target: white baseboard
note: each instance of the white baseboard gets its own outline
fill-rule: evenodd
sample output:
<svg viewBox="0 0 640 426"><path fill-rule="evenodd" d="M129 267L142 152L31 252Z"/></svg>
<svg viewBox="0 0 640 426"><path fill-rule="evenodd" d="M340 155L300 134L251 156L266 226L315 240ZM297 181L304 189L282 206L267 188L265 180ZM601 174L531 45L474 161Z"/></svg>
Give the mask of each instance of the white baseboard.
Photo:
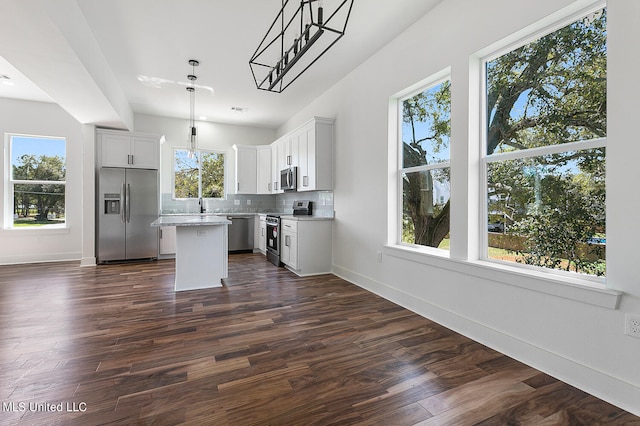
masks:
<svg viewBox="0 0 640 426"><path fill-rule="evenodd" d="M80 261L82 258L82 252L76 252L60 253L56 252L54 253L30 254L21 254L9 256L4 256L0 257L0 265L20 264L37 263L62 262L69 261Z"/></svg>
<svg viewBox="0 0 640 426"><path fill-rule="evenodd" d="M81 259L80 266L96 266L96 257L84 257Z"/></svg>

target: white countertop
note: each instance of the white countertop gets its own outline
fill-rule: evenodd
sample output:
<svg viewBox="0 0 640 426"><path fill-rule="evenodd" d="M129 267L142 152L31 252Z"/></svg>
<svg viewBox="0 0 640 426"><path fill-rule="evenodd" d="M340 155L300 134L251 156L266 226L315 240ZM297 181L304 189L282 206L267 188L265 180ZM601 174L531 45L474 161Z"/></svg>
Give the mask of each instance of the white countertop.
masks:
<svg viewBox="0 0 640 426"><path fill-rule="evenodd" d="M246 216L260 216L275 215L285 220L308 221L315 221L334 220L334 216L328 217L324 216L306 215L297 215L278 213L266 213L262 212L252 213L242 213L238 212L230 213L219 213L207 212L203 213L171 213L163 214L159 217L162 218L163 222L159 224L152 224L152 226L181 226L167 223L168 218L200 217L219 217L223 219L227 217ZM199 219L194 223L182 225L183 226L191 226L201 224L205 223L197 223Z"/></svg>
<svg viewBox="0 0 640 426"><path fill-rule="evenodd" d="M317 221L330 220L334 220L334 218L332 217L313 216L305 215L280 215L281 220L282 219L288 220L305 221Z"/></svg>
<svg viewBox="0 0 640 426"><path fill-rule="evenodd" d="M151 223L151 226L157 227L164 226L204 226L227 225L232 224L225 216L221 216L206 214L194 214L192 215L172 215L160 216L158 219Z"/></svg>

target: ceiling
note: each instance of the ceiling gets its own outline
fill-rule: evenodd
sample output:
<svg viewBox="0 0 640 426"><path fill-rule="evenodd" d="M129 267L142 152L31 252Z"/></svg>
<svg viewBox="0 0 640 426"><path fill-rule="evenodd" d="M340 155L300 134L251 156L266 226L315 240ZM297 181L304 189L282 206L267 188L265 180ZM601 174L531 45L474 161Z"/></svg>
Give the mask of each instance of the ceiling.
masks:
<svg viewBox="0 0 640 426"><path fill-rule="evenodd" d="M207 121L277 128L296 112L324 92L443 0L355 0L345 35L317 62L281 94L257 89L248 63L281 7L281 0L3 0L0 5L0 97L23 99L58 103L81 123L133 129L133 113L182 118L189 118L188 74L193 72L188 59L197 59L196 119L205 115ZM328 15L342 0L323 0ZM233 111L232 107L242 108L244 112Z"/></svg>

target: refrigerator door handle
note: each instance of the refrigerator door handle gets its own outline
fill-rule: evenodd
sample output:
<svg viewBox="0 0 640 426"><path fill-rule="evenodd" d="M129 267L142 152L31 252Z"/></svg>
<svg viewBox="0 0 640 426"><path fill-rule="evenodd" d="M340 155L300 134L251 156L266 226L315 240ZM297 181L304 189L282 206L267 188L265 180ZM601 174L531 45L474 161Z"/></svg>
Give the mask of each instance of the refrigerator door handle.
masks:
<svg viewBox="0 0 640 426"><path fill-rule="evenodd" d="M125 183L122 183L120 194L120 198L121 202L120 207L120 217L121 223L125 223L125 209L124 204L126 200L125 195Z"/></svg>
<svg viewBox="0 0 640 426"><path fill-rule="evenodd" d="M131 214L130 209L130 184L127 184L126 191L125 206L126 204L126 223L130 223Z"/></svg>

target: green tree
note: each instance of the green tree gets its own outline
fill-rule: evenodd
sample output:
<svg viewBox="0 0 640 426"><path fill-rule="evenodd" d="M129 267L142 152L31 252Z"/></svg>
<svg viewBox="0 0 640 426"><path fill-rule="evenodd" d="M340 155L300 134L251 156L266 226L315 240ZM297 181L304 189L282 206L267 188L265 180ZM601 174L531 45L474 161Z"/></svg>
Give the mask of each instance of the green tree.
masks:
<svg viewBox="0 0 640 426"><path fill-rule="evenodd" d="M189 158L186 150L177 150L175 158L175 198L198 198L201 196L205 198L223 198L225 193L224 190L224 154L205 151L197 151L193 157Z"/></svg>
<svg viewBox="0 0 640 426"><path fill-rule="evenodd" d="M487 154L561 144L606 136L606 10L602 10L487 63L487 115L489 119L487 135ZM512 211L510 233L526 237L525 248L519 252L519 262L545 267L597 274L604 274L604 260L588 260L582 247L588 238L605 229L605 148L597 148L491 164L489 168L489 211L500 209ZM593 247L592 252L602 251L602 247Z"/></svg>
<svg viewBox="0 0 640 426"><path fill-rule="evenodd" d="M190 159L186 150L177 150L175 157L174 187L175 197L178 198L198 198L199 182L199 175L198 152Z"/></svg>
<svg viewBox="0 0 640 426"><path fill-rule="evenodd" d="M501 56L487 64L487 116L489 120L487 136L487 155L500 150L523 149L544 145L563 143L606 135L606 11L585 18ZM524 100L523 107L517 105Z"/></svg>
<svg viewBox="0 0 640 426"><path fill-rule="evenodd" d="M29 207L34 204L37 208L36 221L46 221L50 212L55 212L59 214L64 214L64 203L65 185L54 183L65 181L66 168L64 159L58 156L48 156L44 155L38 156L25 154L18 158L13 167L13 179L27 181L49 181L53 183L20 183L14 185L14 212L24 217L29 216Z"/></svg>
<svg viewBox="0 0 640 426"><path fill-rule="evenodd" d="M211 198L224 198L224 155L219 153L203 152L202 165L202 197Z"/></svg>
<svg viewBox="0 0 640 426"><path fill-rule="evenodd" d="M450 81L445 81L433 91L427 90L403 102L403 124L407 131L403 131L403 167L407 168L429 164L429 158L449 147L450 123ZM448 200L443 204L433 202L434 178L448 181L448 170L438 169L439 170L406 173L403 180L403 212L404 218L403 239L407 238L407 226L413 229L413 239L415 244L437 247L448 234L450 209Z"/></svg>
<svg viewBox="0 0 640 426"><path fill-rule="evenodd" d="M606 136L606 10L602 10L488 62L486 67L487 81L487 154L547 146ZM555 268L558 256L572 252L588 233L604 229L604 149L593 149L539 159L538 164L527 164L523 159L489 164L488 197L489 211L500 211L518 225L514 230L530 237L527 244L531 256L523 261L543 263L547 258ZM426 164L428 154L421 144L427 139L437 149L447 142L449 135L448 118L443 113L451 100L448 89L439 96L419 96L404 103L404 124L414 130L419 123L431 122L430 133L425 137L417 137L414 131L412 140L403 140L404 167ZM436 247L449 231L449 202L440 208L424 208L424 188L431 185L424 173L411 173L404 180L404 221L413 223L416 243ZM522 173L528 167L560 171L572 165L579 174L553 181L539 175ZM569 262L574 265L586 265L577 253ZM549 225L552 220L566 225L562 229ZM583 232L574 231L582 225ZM531 208L544 206L548 210Z"/></svg>

